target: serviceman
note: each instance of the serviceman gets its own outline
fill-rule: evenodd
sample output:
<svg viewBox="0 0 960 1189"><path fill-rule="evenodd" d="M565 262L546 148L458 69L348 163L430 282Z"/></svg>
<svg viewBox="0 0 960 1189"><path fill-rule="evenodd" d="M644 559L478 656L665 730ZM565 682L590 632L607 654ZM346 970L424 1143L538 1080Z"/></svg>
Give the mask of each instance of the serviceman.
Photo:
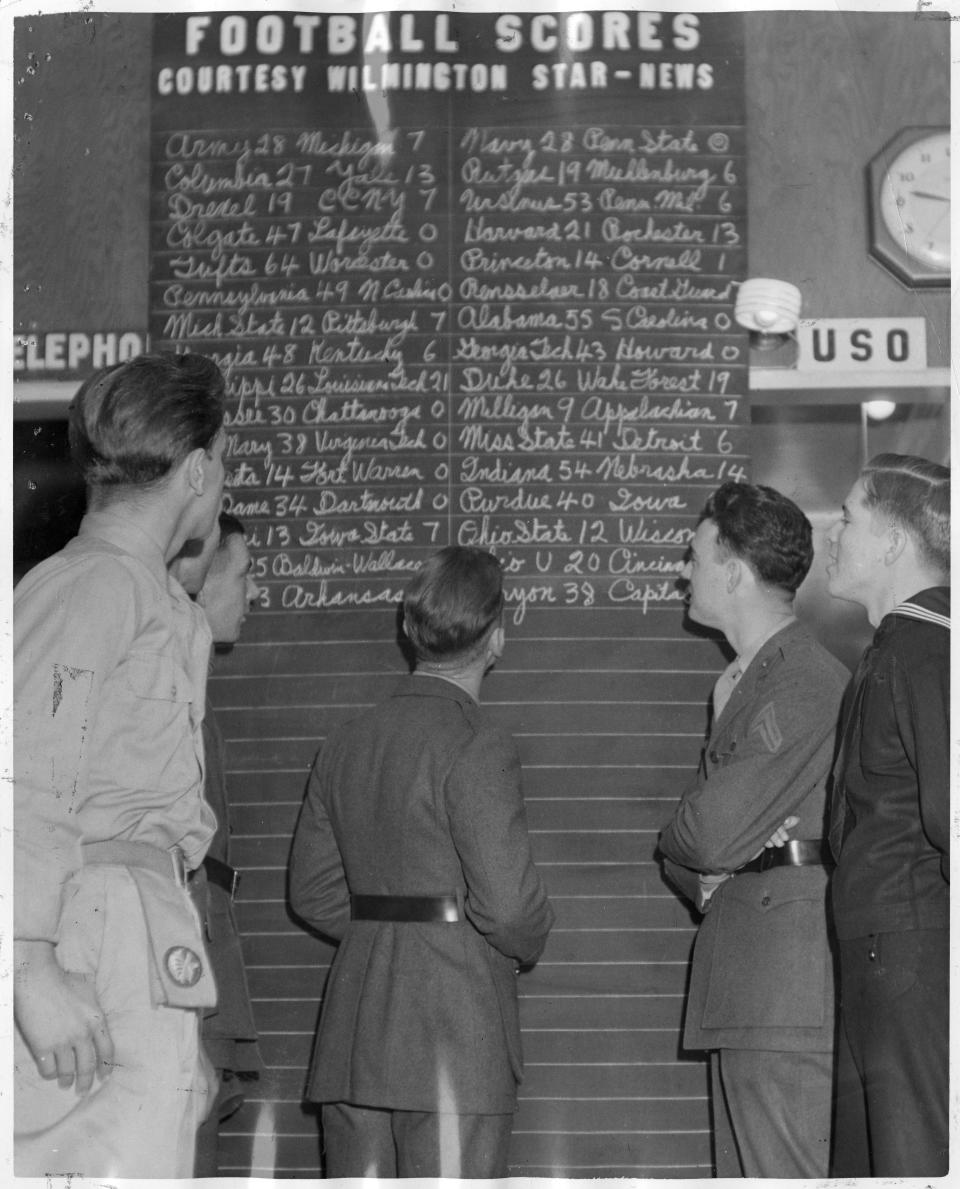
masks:
<svg viewBox="0 0 960 1189"><path fill-rule="evenodd" d="M205 618L166 568L187 540L208 536L219 514L224 477L224 380L214 362L200 355L143 355L97 373L81 387L70 409L70 449L86 480L89 506L76 538L21 579L14 598L15 885L14 889L15 1171L18 1176L81 1175L87 1178L178 1178L192 1175L195 1129L211 1103L211 1071L201 1065L197 1039L199 1010L213 1005L217 993L186 884L188 872L201 864L216 824L203 798L202 723L211 637Z"/></svg>
<svg viewBox="0 0 960 1189"><path fill-rule="evenodd" d="M862 605L876 633L859 664L845 710L844 732L837 767L830 838L837 864L832 883L832 902L840 955L840 1019L833 1177L935 1178L948 1175L949 1136L950 681L950 470L913 455L880 454L867 463L845 500L842 515L829 534L828 590L834 597Z"/></svg>
<svg viewBox="0 0 960 1189"><path fill-rule="evenodd" d="M686 569L691 620L722 632L736 656L717 681L713 696L713 719L698 771L659 841L667 877L703 915L694 947L683 1046L710 1052L716 1171L718 1177L821 1178L828 1174L835 1019L834 976L827 917L828 854L825 843L826 791L833 759L840 704L849 674L796 617L795 596L813 561L812 526L796 504L770 487L727 482L710 497L695 532ZM782 846L789 826L796 838Z"/></svg>
<svg viewBox="0 0 960 1189"><path fill-rule="evenodd" d="M504 650L502 568L485 550L451 546L430 557L414 577L404 598L404 630L416 654L416 667L388 700L331 734L317 759L294 838L290 869L291 906L307 923L340 943L326 987L307 1097L321 1104L326 1176L504 1178L508 1169L508 1146L522 1065L516 984L518 967L537 961L554 917L529 847L517 746L509 735L490 723L479 704L481 683Z"/></svg>

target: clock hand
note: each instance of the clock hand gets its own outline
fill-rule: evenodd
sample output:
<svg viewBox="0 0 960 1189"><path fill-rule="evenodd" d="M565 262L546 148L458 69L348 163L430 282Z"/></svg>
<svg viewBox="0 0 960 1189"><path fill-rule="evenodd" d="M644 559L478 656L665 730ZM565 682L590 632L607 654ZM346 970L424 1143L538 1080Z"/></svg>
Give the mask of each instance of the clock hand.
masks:
<svg viewBox="0 0 960 1189"><path fill-rule="evenodd" d="M947 195L943 195L919 190L914 190L910 192L915 196L927 199L949 203L951 198Z"/></svg>

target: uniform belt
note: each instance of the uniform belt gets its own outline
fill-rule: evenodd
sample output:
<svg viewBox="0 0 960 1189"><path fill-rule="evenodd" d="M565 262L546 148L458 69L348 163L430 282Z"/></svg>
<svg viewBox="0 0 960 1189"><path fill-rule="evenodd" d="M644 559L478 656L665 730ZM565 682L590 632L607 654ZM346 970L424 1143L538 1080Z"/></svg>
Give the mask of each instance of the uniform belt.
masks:
<svg viewBox="0 0 960 1189"><path fill-rule="evenodd" d="M464 919L460 902L455 894L431 896L369 895L351 895L351 920L406 922L458 923Z"/></svg>
<svg viewBox="0 0 960 1189"><path fill-rule="evenodd" d="M834 866L825 841L821 839L790 840L780 847L765 848L762 854L736 870L735 874L747 872L763 872L779 866L821 866L827 868Z"/></svg>
<svg viewBox="0 0 960 1189"><path fill-rule="evenodd" d="M207 854L203 860L203 864L208 880L226 891L230 895L231 899L235 899L240 880L240 872L233 867Z"/></svg>
<svg viewBox="0 0 960 1189"><path fill-rule="evenodd" d="M83 843L82 854L85 865L102 864L145 868L171 878L181 887L185 887L192 873L187 869L183 853L180 847L165 849L143 842L114 839Z"/></svg>

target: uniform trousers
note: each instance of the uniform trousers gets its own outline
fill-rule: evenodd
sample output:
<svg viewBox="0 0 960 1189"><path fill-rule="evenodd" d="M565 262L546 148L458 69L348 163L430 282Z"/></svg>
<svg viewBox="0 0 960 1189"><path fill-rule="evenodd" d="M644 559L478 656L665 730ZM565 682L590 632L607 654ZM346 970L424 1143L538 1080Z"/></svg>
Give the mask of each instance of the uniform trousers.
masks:
<svg viewBox="0 0 960 1189"><path fill-rule="evenodd" d="M480 1115L444 1114L362 1107L343 1103L329 1103L322 1106L322 1119L326 1177L445 1177L471 1179L502 1178L508 1176L508 1147L514 1114Z"/></svg>
<svg viewBox="0 0 960 1189"><path fill-rule="evenodd" d="M837 1096L831 1176L839 1177L944 1177L948 1172L949 931L945 928L876 934L840 943L840 1036L838 1042Z"/></svg>
<svg viewBox="0 0 960 1189"><path fill-rule="evenodd" d="M66 1173L91 1178L188 1178L192 1176L196 1127L206 1111L206 1089L199 1079L197 1010L155 1005L152 991L149 942L138 890L126 869L98 864L83 870L67 885L57 960L63 969L86 975L93 983L114 1044L114 1063L106 1078L97 1078L88 1094L79 1097L74 1086L62 1087L56 1078L44 1080L18 1029L14 1046L14 1174L35 1177Z"/></svg>
<svg viewBox="0 0 960 1189"><path fill-rule="evenodd" d="M711 1071L716 1177L824 1178L829 1167L833 1060L833 1053L722 1049L711 1052Z"/></svg>

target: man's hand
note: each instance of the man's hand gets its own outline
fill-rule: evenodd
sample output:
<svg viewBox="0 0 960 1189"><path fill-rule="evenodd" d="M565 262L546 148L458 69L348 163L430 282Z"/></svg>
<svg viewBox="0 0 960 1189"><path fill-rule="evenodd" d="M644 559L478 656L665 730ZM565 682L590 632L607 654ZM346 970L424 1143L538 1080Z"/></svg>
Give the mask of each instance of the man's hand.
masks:
<svg viewBox="0 0 960 1189"><path fill-rule="evenodd" d="M713 874L699 873L699 893L698 910L703 911L706 905L719 886L731 878L731 873L719 873Z"/></svg>
<svg viewBox="0 0 960 1189"><path fill-rule="evenodd" d="M64 971L57 962L52 943L44 941L16 941L14 947L14 1010L16 1022L42 1076L49 1079L56 1077L65 1088L75 1081L77 1092L82 1095L90 1090L95 1076L106 1077L111 1069L114 1055L113 1042L92 983L85 975Z"/></svg>
<svg viewBox="0 0 960 1189"><path fill-rule="evenodd" d="M784 822L771 836L764 845L764 849L778 847L782 847L789 839L789 831L798 824L799 818L790 815ZM762 854L762 849L758 854Z"/></svg>

